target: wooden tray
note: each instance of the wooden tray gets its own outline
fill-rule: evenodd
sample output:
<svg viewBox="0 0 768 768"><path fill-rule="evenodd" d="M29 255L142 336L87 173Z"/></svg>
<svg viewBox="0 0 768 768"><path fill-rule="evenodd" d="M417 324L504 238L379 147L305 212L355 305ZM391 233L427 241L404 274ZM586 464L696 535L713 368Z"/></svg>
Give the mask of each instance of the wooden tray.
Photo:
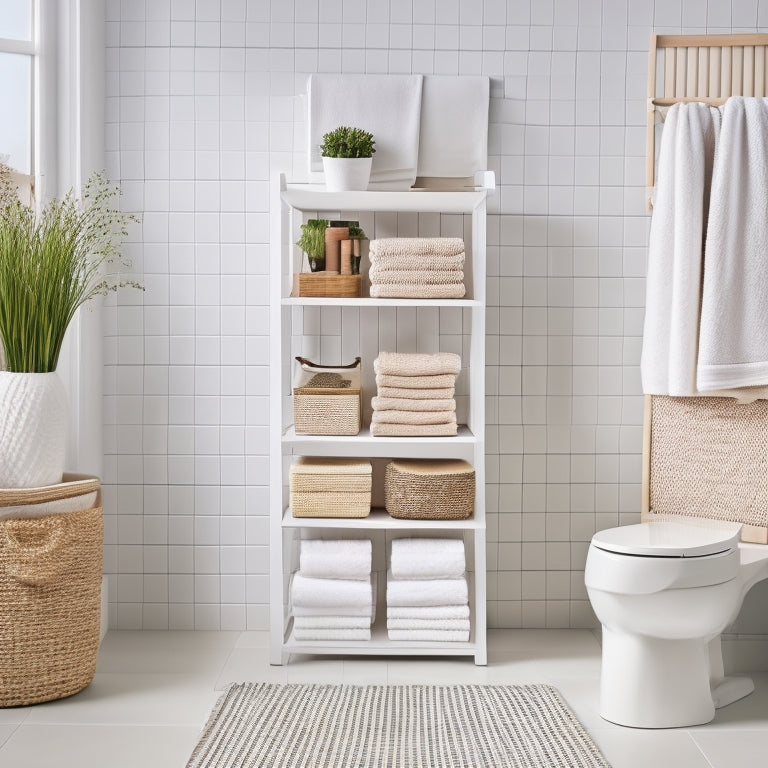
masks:
<svg viewBox="0 0 768 768"><path fill-rule="evenodd" d="M292 296L297 297L330 297L353 298L362 297L362 280L361 275L346 275L326 274L320 272L316 273L293 273L293 287Z"/></svg>

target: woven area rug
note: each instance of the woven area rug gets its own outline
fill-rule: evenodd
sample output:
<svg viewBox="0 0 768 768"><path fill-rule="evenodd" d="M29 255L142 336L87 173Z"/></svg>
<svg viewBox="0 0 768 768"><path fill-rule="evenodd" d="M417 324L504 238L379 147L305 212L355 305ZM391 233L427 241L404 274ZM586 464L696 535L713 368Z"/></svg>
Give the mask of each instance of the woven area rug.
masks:
<svg viewBox="0 0 768 768"><path fill-rule="evenodd" d="M216 704L186 768L611 768L554 687L544 685L498 686L463 685L455 686L373 686L246 683L232 685Z"/></svg>

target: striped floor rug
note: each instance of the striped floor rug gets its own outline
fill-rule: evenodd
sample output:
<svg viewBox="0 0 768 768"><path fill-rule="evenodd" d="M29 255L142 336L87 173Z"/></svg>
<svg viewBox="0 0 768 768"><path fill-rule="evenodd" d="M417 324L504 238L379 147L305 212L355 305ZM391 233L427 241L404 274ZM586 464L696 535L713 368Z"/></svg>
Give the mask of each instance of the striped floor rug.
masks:
<svg viewBox="0 0 768 768"><path fill-rule="evenodd" d="M231 685L215 706L186 768L588 768L610 767L554 687L543 685L497 686L464 685L452 686L373 686L246 683Z"/></svg>

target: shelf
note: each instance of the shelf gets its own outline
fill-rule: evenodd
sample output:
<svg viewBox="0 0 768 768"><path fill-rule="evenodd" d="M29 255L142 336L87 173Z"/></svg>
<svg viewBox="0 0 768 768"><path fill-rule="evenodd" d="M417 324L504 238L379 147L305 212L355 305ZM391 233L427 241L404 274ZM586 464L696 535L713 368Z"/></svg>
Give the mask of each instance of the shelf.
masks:
<svg viewBox="0 0 768 768"><path fill-rule="evenodd" d="M404 307L442 307L465 308L480 308L484 307L482 302L470 299L435 299L379 298L359 297L355 298L315 297L288 297L281 300L282 306L330 306L353 307L387 307L391 308Z"/></svg>
<svg viewBox="0 0 768 768"><path fill-rule="evenodd" d="M359 191L327 192L323 184L288 184L281 194L282 201L290 207L303 211L352 211L470 213L486 199L487 189L469 189L465 192L447 191L406 190L402 191Z"/></svg>
<svg viewBox="0 0 768 768"><path fill-rule="evenodd" d="M484 528L484 524L473 518L465 520L406 520L391 517L383 508L373 508L369 516L364 518L294 518L289 507L284 513L282 522L283 528L332 528L382 530L407 530L411 531L415 529L460 530L474 530Z"/></svg>

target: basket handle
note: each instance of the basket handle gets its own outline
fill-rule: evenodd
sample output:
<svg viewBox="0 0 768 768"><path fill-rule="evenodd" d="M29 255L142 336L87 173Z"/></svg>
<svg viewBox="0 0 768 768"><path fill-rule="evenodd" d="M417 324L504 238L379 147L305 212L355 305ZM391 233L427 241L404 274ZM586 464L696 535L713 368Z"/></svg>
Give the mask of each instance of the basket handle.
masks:
<svg viewBox="0 0 768 768"><path fill-rule="evenodd" d="M327 369L353 369L359 367L361 363L361 357L356 357L354 362L346 365L335 365L331 366L316 364L301 356L296 356L296 360L303 366L305 366L320 370Z"/></svg>
<svg viewBox="0 0 768 768"><path fill-rule="evenodd" d="M56 515L32 520L28 519L13 519L4 521L2 527L9 556L7 566L7 573L19 582L30 585L42 585L59 575L63 561L55 556L57 552L65 543L65 525L62 519Z"/></svg>

